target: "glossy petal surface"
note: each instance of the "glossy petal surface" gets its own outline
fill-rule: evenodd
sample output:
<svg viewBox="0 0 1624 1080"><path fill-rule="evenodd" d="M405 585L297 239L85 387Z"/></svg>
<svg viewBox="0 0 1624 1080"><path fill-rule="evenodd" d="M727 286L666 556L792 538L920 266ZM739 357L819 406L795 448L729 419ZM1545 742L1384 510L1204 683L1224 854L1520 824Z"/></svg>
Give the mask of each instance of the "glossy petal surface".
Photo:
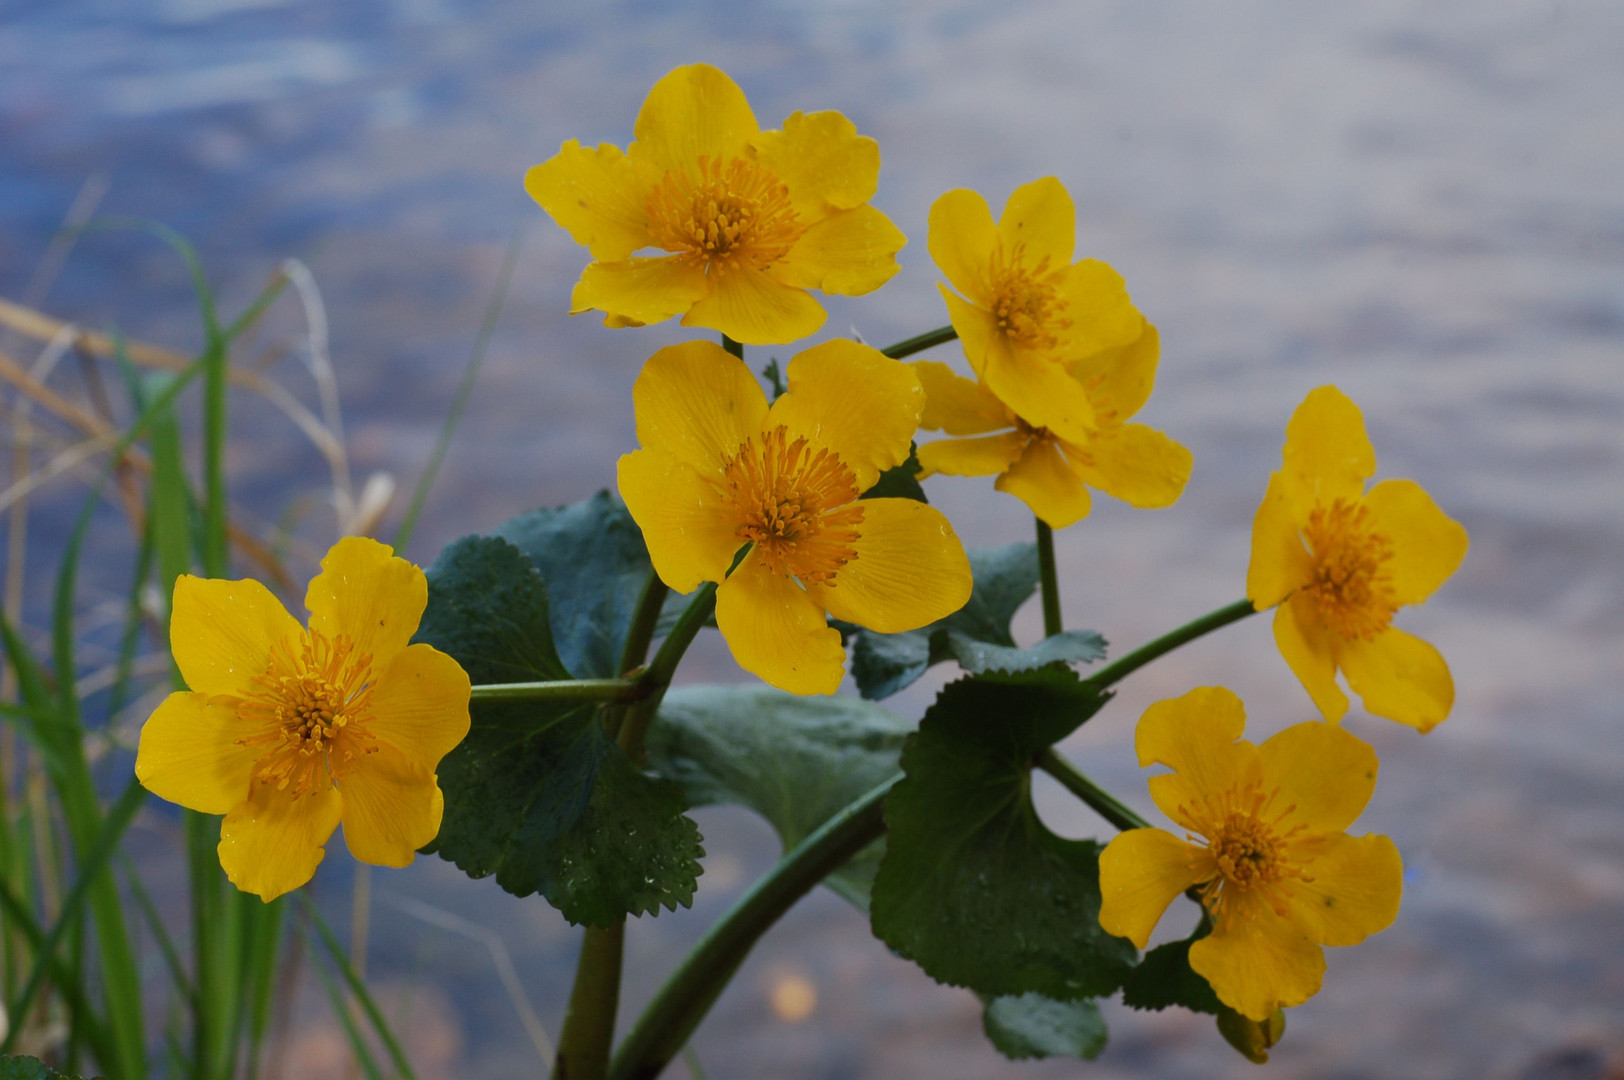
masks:
<svg viewBox="0 0 1624 1080"><path fill-rule="evenodd" d="M1457 570L1469 548L1466 529L1442 512L1420 485L1411 480L1388 480L1377 484L1365 495L1364 502L1374 519L1373 527L1391 541L1393 554L1387 568L1392 577L1395 596L1400 604L1417 604L1423 602Z"/></svg>
<svg viewBox="0 0 1624 1080"><path fill-rule="evenodd" d="M1454 686L1446 661L1432 645L1391 625L1369 641L1357 640L1338 643L1337 661L1353 691L1359 695L1366 711L1411 726L1424 733L1446 719L1454 701Z"/></svg>
<svg viewBox="0 0 1624 1080"><path fill-rule="evenodd" d="M466 737L469 727L470 679L456 660L425 643L416 643L399 653L377 681L372 702L370 729L379 739L400 751L407 758L432 773L443 757Z"/></svg>
<svg viewBox="0 0 1624 1080"><path fill-rule="evenodd" d="M181 575L176 579L170 627L171 649L182 676L193 691L210 695L240 695L251 689L253 680L267 671L272 650L278 643L301 634L303 628L264 585L251 579L232 581Z"/></svg>
<svg viewBox="0 0 1624 1080"><path fill-rule="evenodd" d="M976 192L966 189L954 189L940 196L930 208L927 243L931 256L952 287L973 303L987 304L990 300L990 287L988 281L992 255L997 239L997 229L985 199Z"/></svg>
<svg viewBox="0 0 1624 1080"><path fill-rule="evenodd" d="M810 336L823 325L827 315L821 305L804 290L780 283L769 272L747 269L731 269L710 277L711 292L694 303L681 322L684 326L709 328L748 345L767 345L788 343Z"/></svg>
<svg viewBox="0 0 1624 1080"><path fill-rule="evenodd" d="M1181 496L1189 477L1193 460L1189 450L1161 432L1139 423L1103 427L1089 439L1074 458L1078 475L1090 486L1139 508L1159 508L1172 505Z"/></svg>
<svg viewBox="0 0 1624 1080"><path fill-rule="evenodd" d="M553 158L528 170L524 182L526 192L578 243L588 248L594 259L613 262L628 259L633 252L650 245L646 204L655 176L647 169L626 158L619 148L606 143L593 148L584 147L576 140L568 140Z"/></svg>
<svg viewBox="0 0 1624 1080"><path fill-rule="evenodd" d="M747 142L760 130L742 89L722 71L704 63L676 68L653 85L636 118L631 156L648 161L662 172L696 167L699 157L724 160L744 153Z"/></svg>
<svg viewBox="0 0 1624 1080"><path fill-rule="evenodd" d="M923 478L936 473L959 476L997 475L1006 471L1026 453L1027 438L1018 432L1011 431L1000 434L977 437L939 440L919 446L918 453ZM1085 491L1083 513L1087 510Z"/></svg>
<svg viewBox="0 0 1624 1080"><path fill-rule="evenodd" d="M787 184L795 210L806 220L814 221L834 211L858 207L874 198L881 161L879 146L874 139L859 135L853 122L837 111L822 111L806 114L797 111L786 118L780 131L763 131L752 140L756 158Z"/></svg>
<svg viewBox="0 0 1624 1080"><path fill-rule="evenodd" d="M1352 825L1368 803L1374 791L1379 763L1371 746L1337 726L1311 721L1291 726L1264 741L1258 749L1263 762L1266 788L1279 791L1270 807L1277 812L1290 807L1290 821L1318 832L1342 832Z"/></svg>
<svg viewBox="0 0 1624 1080"><path fill-rule="evenodd" d="M690 260L676 256L634 257L622 262L594 262L585 269L571 295L571 314L600 309L606 314L606 325L637 326L659 322L686 311L711 292L703 268Z"/></svg>
<svg viewBox="0 0 1624 1080"><path fill-rule="evenodd" d="M1290 897L1292 918L1312 939L1329 946L1352 946L1391 925L1396 917L1402 895L1403 867L1399 853L1391 838L1378 835L1356 837L1340 834L1325 838L1310 867L1311 880L1291 882L1286 889Z"/></svg>
<svg viewBox="0 0 1624 1080"><path fill-rule="evenodd" d="M845 339L835 339L812 347L796 355L786 367L787 392L772 405L769 423L784 425L792 435L803 436L814 446L830 448L855 473L858 491L865 491L877 481L880 472L905 462L925 403L925 394L911 368L866 345Z"/></svg>
<svg viewBox="0 0 1624 1080"><path fill-rule="evenodd" d="M400 650L404 649L417 629L427 602L427 582L423 571L406 560L394 556L392 547L365 537L347 537L335 544L321 562L321 571L309 584L304 602L311 613L310 627L332 639L347 634L358 653L371 655L374 672L384 670Z"/></svg>
<svg viewBox="0 0 1624 1080"><path fill-rule="evenodd" d="M996 489L1017 497L1051 528L1066 528L1085 517L1091 509L1091 497L1076 467L1065 458L1053 439L1034 438L1028 442L1021 455L995 483Z"/></svg>
<svg viewBox="0 0 1624 1080"><path fill-rule="evenodd" d="M909 364L920 382L926 396L926 405L920 421L921 427L955 436L979 435L1012 427L1015 422L1013 414L979 381L962 377L946 365L935 361L916 361Z"/></svg>
<svg viewBox="0 0 1624 1080"><path fill-rule="evenodd" d="M1109 933L1130 939L1140 950L1145 948L1151 933L1170 903L1186 889L1210 877L1215 871L1205 850L1190 844L1161 829L1144 828L1125 831L1113 839L1100 855L1100 879L1102 898L1100 923Z"/></svg>
<svg viewBox="0 0 1624 1080"><path fill-rule="evenodd" d="M785 285L840 295L863 295L880 287L901 270L894 257L907 240L885 214L869 206L835 211L809 227L785 257L770 268L774 278Z"/></svg>
<svg viewBox="0 0 1624 1080"><path fill-rule="evenodd" d="M1287 1008L1303 1003L1320 989L1325 968L1323 949L1305 934L1260 903L1249 916L1231 919L1225 927L1192 944L1189 955L1190 967L1209 981L1218 997L1233 1009L1255 1020L1264 1020L1278 1008Z"/></svg>
<svg viewBox="0 0 1624 1080"><path fill-rule="evenodd" d="M1046 259L1052 268L1070 265L1075 244L1076 223L1075 207L1068 192L1055 177L1046 177L1017 187L1007 201L997 226L997 234L1008 253L1020 248L1024 265L1034 267Z"/></svg>
<svg viewBox="0 0 1624 1080"><path fill-rule="evenodd" d="M660 349L645 364L632 389L638 441L643 448L664 451L704 476L715 476L745 441L762 430L768 410L765 394L749 368L712 341L693 341Z"/></svg>
<svg viewBox="0 0 1624 1080"><path fill-rule="evenodd" d="M382 866L403 867L410 864L417 849L432 840L439 831L444 801L432 770L392 746L384 745L367 759L365 768L357 768L340 782L344 836L351 854L360 861Z"/></svg>
<svg viewBox="0 0 1624 1080"><path fill-rule="evenodd" d="M324 847L340 821L341 801L336 789L324 786L295 799L269 785L254 783L251 796L229 812L224 820L217 854L229 880L241 891L257 894L267 902L308 883L324 855Z"/></svg>
<svg viewBox="0 0 1624 1080"><path fill-rule="evenodd" d="M1285 495L1292 503L1301 521L1317 505L1328 505L1337 498L1356 499L1362 494L1365 481L1374 474L1376 466L1375 452L1367 436L1361 412L1355 404L1334 386L1322 386L1310 392L1288 421L1282 473Z"/></svg>
<svg viewBox="0 0 1624 1080"><path fill-rule="evenodd" d="M838 631L828 626L825 613L793 579L774 573L752 552L718 589L716 613L718 625L737 663L772 686L797 694L833 694L844 675L844 653Z"/></svg>
<svg viewBox="0 0 1624 1080"><path fill-rule="evenodd" d="M808 589L813 599L836 617L882 633L898 633L924 626L959 610L971 594L971 572L964 549L946 517L933 507L909 499L877 498L862 502L863 517L853 559L839 569L830 583Z"/></svg>
<svg viewBox="0 0 1624 1080"><path fill-rule="evenodd" d="M142 785L163 799L202 813L224 814L246 799L259 750L241 745L238 741L248 732L238 718L234 699L211 698L203 693L178 692L170 694L146 721L141 731L134 772Z"/></svg>
<svg viewBox="0 0 1624 1080"><path fill-rule="evenodd" d="M1282 656L1301 682L1326 720L1333 723L1340 720L1348 709L1348 699L1336 682L1337 661L1332 637L1324 626L1314 602L1307 595L1298 593L1277 608L1273 624L1273 634Z"/></svg>
<svg viewBox="0 0 1624 1080"><path fill-rule="evenodd" d="M618 464L618 491L642 531L652 561L663 582L679 593L689 593L703 581L723 581L735 553L744 542L737 534L738 524L727 514L716 485L702 479L695 469L662 450L642 449L621 457Z"/></svg>

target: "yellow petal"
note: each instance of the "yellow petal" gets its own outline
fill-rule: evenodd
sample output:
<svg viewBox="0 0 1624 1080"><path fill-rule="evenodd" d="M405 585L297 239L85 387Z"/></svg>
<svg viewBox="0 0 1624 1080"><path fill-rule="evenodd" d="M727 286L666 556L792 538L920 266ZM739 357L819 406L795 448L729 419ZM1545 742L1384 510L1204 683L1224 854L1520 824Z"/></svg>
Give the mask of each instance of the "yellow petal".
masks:
<svg viewBox="0 0 1624 1080"><path fill-rule="evenodd" d="M556 156L528 170L524 182L525 190L576 242L588 248L594 259L612 262L625 260L634 252L650 244L646 206L649 193L656 178L647 167L627 159L617 147L606 143L590 150L575 140L568 140Z"/></svg>
<svg viewBox="0 0 1624 1080"><path fill-rule="evenodd" d="M1325 505L1338 498L1357 499L1362 494L1365 481L1376 471L1375 452L1367 436L1361 412L1353 402L1334 386L1322 386L1310 392L1288 422L1283 453L1283 480L1285 493L1304 520L1314 505Z"/></svg>
<svg viewBox="0 0 1624 1080"><path fill-rule="evenodd" d="M981 195L967 189L954 189L940 196L930 208L928 230L928 249L937 266L953 287L974 303L989 304L991 291L988 277L998 233L988 205Z"/></svg>
<svg viewBox="0 0 1624 1080"><path fill-rule="evenodd" d="M922 445L918 449L922 479L937 473L959 476L995 475L1003 472L1021 457L1026 447L1027 437L1015 430L1005 433L973 438L945 439Z"/></svg>
<svg viewBox="0 0 1624 1080"><path fill-rule="evenodd" d="M1105 425L1125 422L1142 408L1153 390L1159 359L1159 331L1147 321L1138 337L1126 344L1090 353L1068 364L1070 373L1084 383L1099 424Z"/></svg>
<svg viewBox="0 0 1624 1080"><path fill-rule="evenodd" d="M1340 727L1311 720L1288 728L1265 740L1258 748L1263 762L1265 790L1279 790L1265 811L1270 816L1290 810L1289 820L1316 832L1342 833L1359 817L1374 791L1379 764L1372 747Z"/></svg>
<svg viewBox="0 0 1624 1080"><path fill-rule="evenodd" d="M468 734L469 722L470 679L457 661L429 645L418 642L398 654L387 669L379 673L372 702L369 730L381 741L392 746L432 773L442 758Z"/></svg>
<svg viewBox="0 0 1624 1080"><path fill-rule="evenodd" d="M1090 494L1073 464L1066 461L1052 439L1034 438L1028 442L1022 454L995 483L996 488L1020 499L1041 519L1052 528L1065 528L1086 516L1091 506Z"/></svg>
<svg viewBox="0 0 1624 1080"><path fill-rule="evenodd" d="M1171 505L1180 497L1189 478L1193 459L1189 450L1159 431L1139 424L1103 427L1077 449L1066 447L1081 479L1090 486L1139 508L1159 508Z"/></svg>
<svg viewBox="0 0 1624 1080"><path fill-rule="evenodd" d="M828 584L809 587L809 596L836 617L882 633L898 633L927 625L960 609L971 594L971 572L962 544L945 516L933 507L908 499L876 498L862 502L863 517L854 547L855 558L840 567Z"/></svg>
<svg viewBox="0 0 1624 1080"><path fill-rule="evenodd" d="M1088 259L1075 264L1066 271L1059 288L1066 303L1065 317L1071 322L1058 349L1069 363L1099 351L1129 345L1143 336L1145 322L1143 316L1131 302L1120 274L1103 261Z"/></svg>
<svg viewBox="0 0 1624 1080"><path fill-rule="evenodd" d="M682 320L682 325L712 329L744 344L753 345L785 344L810 336L823 325L827 315L822 306L805 291L778 282L769 271L744 268L719 268L713 265L709 279L711 292L695 303Z"/></svg>
<svg viewBox="0 0 1624 1080"><path fill-rule="evenodd" d="M1235 1010L1255 1020L1265 1020L1277 1009L1299 1005L1320 990L1325 966L1323 949L1302 931L1273 912L1265 903L1250 904L1251 911L1221 921L1212 934L1192 944L1189 955L1190 967L1209 981L1218 998Z"/></svg>
<svg viewBox="0 0 1624 1080"><path fill-rule="evenodd" d="M1306 868L1309 880L1292 880L1283 887L1291 906L1291 918L1313 939L1328 946L1352 946L1392 924L1397 915L1402 894L1403 868L1398 849L1387 836L1373 835L1358 837L1339 834L1325 838L1316 858Z"/></svg>
<svg viewBox="0 0 1624 1080"><path fill-rule="evenodd" d="M653 565L664 583L681 594L690 592L703 581L722 581L738 548L745 542L737 536L738 525L721 500L720 489L702 479L694 469L661 450L644 449L621 457L618 466L618 488L627 508L643 533Z"/></svg>
<svg viewBox="0 0 1624 1080"><path fill-rule="evenodd" d="M1247 596L1260 611L1279 604L1313 577L1313 561L1300 536L1300 521L1296 509L1287 496L1285 482L1281 474L1277 472L1271 475L1263 500L1255 514L1251 539L1251 553L1247 576Z"/></svg>
<svg viewBox="0 0 1624 1080"><path fill-rule="evenodd" d="M1072 198L1057 178L1050 176L1018 187L1010 196L998 223L997 232L1007 252L1013 253L1018 246L1022 249L1021 263L1032 269L1046 257L1052 270L1071 264L1075 241L1075 210Z"/></svg>
<svg viewBox="0 0 1624 1080"><path fill-rule="evenodd" d="M771 275L784 285L842 295L862 295L879 288L899 271L895 256L907 239L883 213L867 205L851 209L837 211L810 226L788 253L770 268Z"/></svg>
<svg viewBox="0 0 1624 1080"><path fill-rule="evenodd" d="M798 694L833 694L844 675L844 655L838 631L828 626L824 612L794 580L771 571L756 552L752 552L718 589L716 612L718 626L739 666L779 689Z"/></svg>
<svg viewBox="0 0 1624 1080"><path fill-rule="evenodd" d="M249 799L240 803L224 817L217 853L229 880L240 890L259 895L266 903L309 882L324 855L324 847L340 821L341 803L338 791L330 786L318 787L296 798L270 785L255 782Z"/></svg>
<svg viewBox="0 0 1624 1080"><path fill-rule="evenodd" d="M1149 778L1150 795L1162 811L1185 828L1200 832L1207 823L1188 811L1206 799L1262 779L1262 767L1255 746L1241 739L1245 725L1245 707L1234 693L1223 687L1200 687L1181 696L1155 703L1146 710L1136 729L1135 746L1140 765L1163 764L1176 771Z"/></svg>
<svg viewBox="0 0 1624 1080"><path fill-rule="evenodd" d="M1015 426L1015 417L980 381L961 377L945 364L934 361L916 361L909 364L926 393L926 406L920 422L922 428L942 431L954 436L977 435Z"/></svg>
<svg viewBox="0 0 1624 1080"><path fill-rule="evenodd" d="M634 126L635 141L628 153L634 158L647 160L662 172L695 169L701 156L720 161L743 155L748 143L760 130L743 91L725 73L710 65L696 64L676 68L654 84L641 107Z"/></svg>
<svg viewBox="0 0 1624 1080"><path fill-rule="evenodd" d="M427 603L427 583L423 571L403 558L394 557L392 547L365 537L347 537L335 544L321 562L322 571L310 582L305 599L312 629L332 638L341 634L349 636L357 652L371 655L374 674L384 670L415 633Z"/></svg>
<svg viewBox="0 0 1624 1080"><path fill-rule="evenodd" d="M142 785L163 799L202 813L224 814L246 798L257 758L263 748L251 749L237 743L247 732L238 718L234 700L200 693L175 692L166 697L141 728L135 772Z"/></svg>
<svg viewBox="0 0 1624 1080"><path fill-rule="evenodd" d="M924 392L910 367L866 345L846 339L834 339L806 349L791 359L786 369L787 391L771 407L769 423L785 425L792 435L805 436L813 446L831 449L855 474L859 492L869 489L882 471L906 462L925 402Z"/></svg>
<svg viewBox="0 0 1624 1080"><path fill-rule="evenodd" d="M1368 641L1356 640L1338 643L1337 662L1345 674L1350 688L1359 695L1366 711L1411 726L1424 734L1446 719L1453 704L1454 690L1451 674L1441 654L1430 644L1391 625Z"/></svg>
<svg viewBox="0 0 1624 1080"><path fill-rule="evenodd" d="M1044 427L1068 441L1082 442L1094 426L1094 415L1083 384L1070 376L1061 364L1040 354L1013 348L990 314L943 290L951 321L964 346L966 357L991 392L1015 413L1035 427Z"/></svg>
<svg viewBox="0 0 1624 1080"><path fill-rule="evenodd" d="M881 158L876 140L858 135L855 125L837 110L804 114L798 111L785 119L781 131L761 131L752 141L757 160L781 179L789 189L792 205L803 220L815 220L834 210L855 208L868 202L875 195Z"/></svg>
<svg viewBox="0 0 1624 1080"><path fill-rule="evenodd" d="M660 349L648 359L633 386L633 399L638 441L643 448L663 451L708 477L717 476L746 440L761 432L768 413L766 397L755 377L743 363L712 341L692 341Z"/></svg>
<svg viewBox="0 0 1624 1080"><path fill-rule="evenodd" d="M1347 711L1348 699L1336 682L1337 659L1332 638L1324 626L1312 599L1299 592L1277 608L1273 626L1274 637L1282 656L1299 679L1326 720L1333 723L1338 722Z"/></svg>
<svg viewBox="0 0 1624 1080"><path fill-rule="evenodd" d="M381 744L378 750L355 763L351 772L339 781L345 841L352 855L359 861L388 867L403 867L411 863L416 850L437 836L443 812L443 799L433 771L389 745Z"/></svg>
<svg viewBox="0 0 1624 1080"><path fill-rule="evenodd" d="M1099 857L1099 876L1101 893L1100 924L1108 933L1131 940L1139 949L1145 949L1151 932L1173 899L1190 887L1210 878L1217 870L1205 848L1196 847L1161 829L1141 828L1123 832L1112 840Z"/></svg>
<svg viewBox="0 0 1624 1080"><path fill-rule="evenodd" d="M268 671L273 646L302 632L302 628L263 584L250 579L232 581L181 575L175 582L170 629L172 656L190 689L209 695L241 695L252 687L252 680Z"/></svg>
<svg viewBox="0 0 1624 1080"><path fill-rule="evenodd" d="M702 268L684 258L673 256L648 258L634 257L622 262L594 262L587 266L572 292L571 315L595 309L606 313L605 324L619 328L656 323L685 312L709 293L710 287Z"/></svg>
<svg viewBox="0 0 1624 1080"><path fill-rule="evenodd" d="M1385 534L1393 544L1393 553L1387 567L1392 576L1395 596L1400 604L1420 604L1456 571L1466 553L1469 540L1465 528L1443 513L1419 485L1409 480L1388 480L1375 485L1365 496L1365 505L1372 514L1374 531Z"/></svg>

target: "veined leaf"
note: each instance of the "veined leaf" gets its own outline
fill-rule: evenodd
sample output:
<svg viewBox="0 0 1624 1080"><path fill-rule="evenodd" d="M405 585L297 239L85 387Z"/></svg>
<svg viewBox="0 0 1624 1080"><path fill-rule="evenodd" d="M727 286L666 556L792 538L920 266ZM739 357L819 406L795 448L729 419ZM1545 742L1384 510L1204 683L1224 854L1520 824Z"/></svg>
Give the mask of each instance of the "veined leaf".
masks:
<svg viewBox="0 0 1624 1080"><path fill-rule="evenodd" d="M1051 1057L1073 1057L1092 1060L1103 1050L1107 1040L1107 1026L1095 1003L1091 1000L1057 1001L1032 992L1024 995L993 998L986 1003L983 1020L984 1030L991 1042L1005 1057L1015 1060Z"/></svg>

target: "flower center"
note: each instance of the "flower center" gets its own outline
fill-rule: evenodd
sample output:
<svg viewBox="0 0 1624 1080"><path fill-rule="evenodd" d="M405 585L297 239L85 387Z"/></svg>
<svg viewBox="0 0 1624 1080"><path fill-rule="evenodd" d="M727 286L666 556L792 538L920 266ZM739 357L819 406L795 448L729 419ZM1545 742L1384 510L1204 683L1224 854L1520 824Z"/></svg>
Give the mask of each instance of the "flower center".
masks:
<svg viewBox="0 0 1624 1080"><path fill-rule="evenodd" d="M791 438L786 428L779 426L745 441L724 468L723 494L739 523L735 534L741 542L750 542L775 571L798 579L805 585L826 584L843 565L858 557L854 546L864 510L854 503L859 493L853 471L828 449L813 450L804 437Z"/></svg>
<svg viewBox="0 0 1624 1080"><path fill-rule="evenodd" d="M253 679L255 689L238 701L238 716L256 728L255 733L237 741L243 746L263 748L255 767L255 778L297 797L346 775L353 759L377 751L375 736L366 730L372 695L371 655L356 653L348 635L329 638L312 629L273 648L267 671Z"/></svg>
<svg viewBox="0 0 1624 1080"><path fill-rule="evenodd" d="M1311 513L1302 534L1313 556L1313 576L1304 589L1313 597L1326 626L1343 638L1369 640L1389 625L1398 606L1388 565L1393 550L1390 538L1371 529L1367 507L1340 497L1328 507L1318 506Z"/></svg>
<svg viewBox="0 0 1624 1080"><path fill-rule="evenodd" d="M1021 347L1041 351L1053 350L1059 345L1061 333L1072 325L1072 320L1065 317L1067 303L1060 290L1060 279L1064 269L1051 270L1049 257L1045 256L1030 268L1024 264L1025 244L1020 242L1007 252L1001 239L994 250L990 272L992 291L992 312L1002 333Z"/></svg>
<svg viewBox="0 0 1624 1080"><path fill-rule="evenodd" d="M1276 810L1273 806L1278 789L1267 792L1249 785L1206 800L1194 808L1180 806L1180 813L1194 820L1207 840L1207 851L1219 873L1200 887L1201 900L1215 921L1231 917L1235 910L1234 903L1240 896L1255 895L1282 915L1288 911L1286 900L1271 887L1286 879L1313 880L1290 856L1287 844L1305 828L1299 824L1282 829L1283 821L1296 810L1295 804Z"/></svg>
<svg viewBox="0 0 1624 1080"><path fill-rule="evenodd" d="M650 194L647 207L651 235L658 246L705 265L711 274L740 268L759 270L783 257L806 230L791 205L788 188L774 173L743 157L723 161L701 156L697 176L684 169L666 174Z"/></svg>

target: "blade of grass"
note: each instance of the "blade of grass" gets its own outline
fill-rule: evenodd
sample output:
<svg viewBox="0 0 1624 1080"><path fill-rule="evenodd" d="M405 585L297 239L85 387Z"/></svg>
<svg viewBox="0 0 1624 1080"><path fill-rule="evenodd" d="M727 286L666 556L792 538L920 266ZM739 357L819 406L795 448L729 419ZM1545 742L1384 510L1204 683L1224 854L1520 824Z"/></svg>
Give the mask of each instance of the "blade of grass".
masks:
<svg viewBox="0 0 1624 1080"><path fill-rule="evenodd" d="M164 921L130 860L126 857L123 861L124 874L127 885L150 929L158 946L166 967L180 995L191 1007L195 1007L195 991L185 969L184 963L174 942L164 925Z"/></svg>
<svg viewBox="0 0 1624 1080"><path fill-rule="evenodd" d="M66 999L73 1014L82 1017L85 1039L98 1061L113 1061L113 1047L105 1026L84 994L81 982L75 978L70 968L58 957L50 956L49 974L53 985ZM28 907L5 882L0 881L0 906L10 923L18 928L37 954L46 955L43 950L44 934ZM23 1015L13 1009L10 1018L11 1025L16 1028L26 1022Z"/></svg>
<svg viewBox="0 0 1624 1080"><path fill-rule="evenodd" d="M366 1044L363 1036L353 1018L338 986L322 965L316 964L315 969L323 984L334 1012L339 1017L357 1060L369 1080L384 1080L383 1075Z"/></svg>
<svg viewBox="0 0 1624 1080"><path fill-rule="evenodd" d="M344 978L351 992L361 1004L378 1036L388 1051L400 1075L407 1080L416 1080L415 1075L393 1032L362 981L357 975L336 938L307 897L302 897L306 914L316 929L335 967Z"/></svg>

